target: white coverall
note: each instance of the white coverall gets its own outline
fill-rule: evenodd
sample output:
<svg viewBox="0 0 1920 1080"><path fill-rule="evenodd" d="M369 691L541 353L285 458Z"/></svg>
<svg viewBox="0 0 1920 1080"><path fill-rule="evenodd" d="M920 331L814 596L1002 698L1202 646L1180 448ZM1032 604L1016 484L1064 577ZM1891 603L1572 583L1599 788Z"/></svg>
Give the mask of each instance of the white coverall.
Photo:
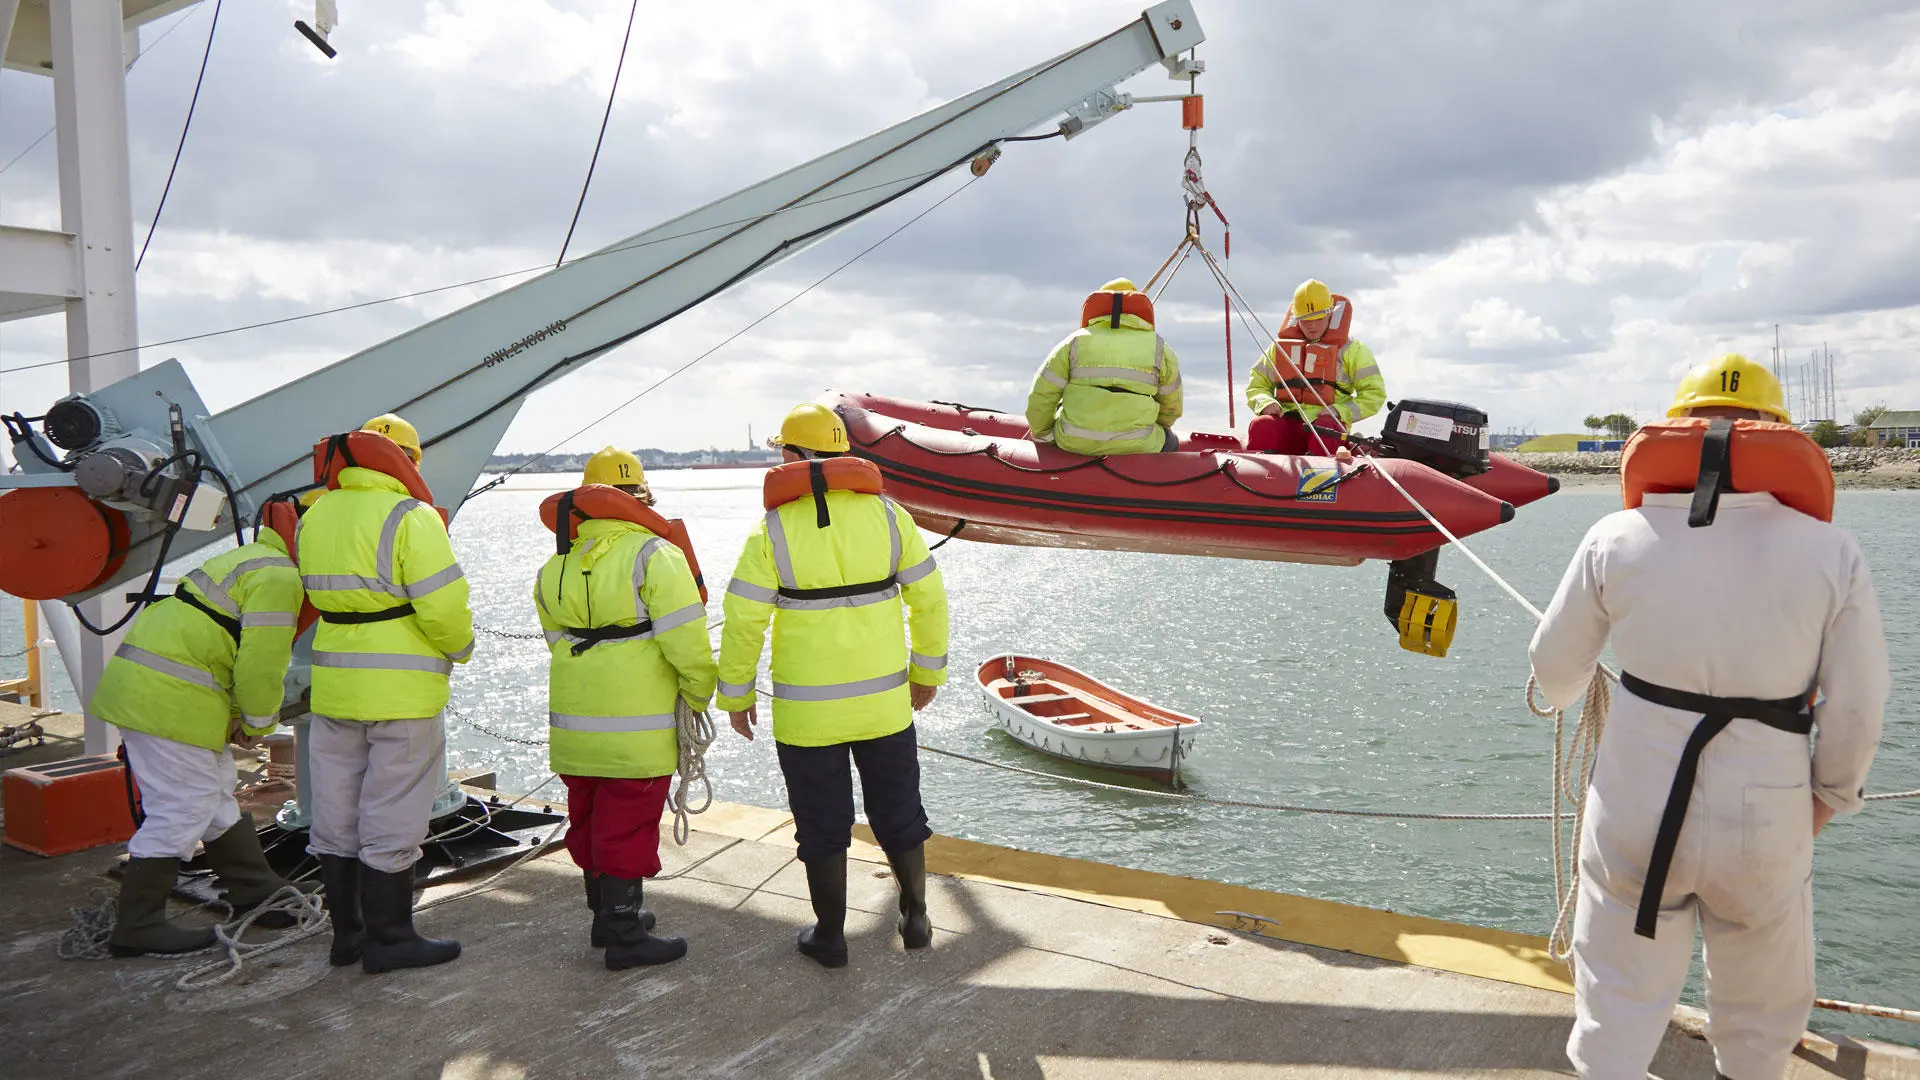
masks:
<svg viewBox="0 0 1920 1080"><path fill-rule="evenodd" d="M143 790L154 793L141 801L145 817L126 847L133 858L192 858L196 845L219 837L240 820L240 811L234 795L238 771L229 746L216 751L131 729L122 729L123 740L132 769Z"/></svg>
<svg viewBox="0 0 1920 1080"><path fill-rule="evenodd" d="M1623 670L1658 686L1719 697L1786 699L1819 689L1811 763L1807 737L1737 718L1704 748L1665 890L1655 939L1635 935L1634 922L1656 832L1685 742L1702 716L1652 704L1616 688L1589 789L1580 865L1582 878L1574 927L1576 1017L1567 1054L1582 1077L1644 1080L1689 971L1696 915L1705 938L1709 1037L1719 1070L1733 1080L1780 1078L1802 1032L1814 998L1811 893L1813 796L1844 815L1860 808L1865 777L1877 747L1890 679L1884 637L1869 572L1856 540L1840 529L1789 509L1767 494L1722 494L1715 524L1688 527L1690 494L1649 494L1640 509L1611 514L1589 530L1531 644L1532 669L1549 701L1564 709L1581 699L1609 637Z"/></svg>

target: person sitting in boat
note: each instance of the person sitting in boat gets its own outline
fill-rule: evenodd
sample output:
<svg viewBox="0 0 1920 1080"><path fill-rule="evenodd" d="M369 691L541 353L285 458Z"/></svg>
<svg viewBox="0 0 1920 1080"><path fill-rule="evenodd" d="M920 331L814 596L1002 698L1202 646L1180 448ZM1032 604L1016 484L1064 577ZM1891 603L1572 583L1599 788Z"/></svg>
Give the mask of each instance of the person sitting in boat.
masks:
<svg viewBox="0 0 1920 1080"><path fill-rule="evenodd" d="M1369 347L1350 337L1352 318L1351 302L1317 279L1308 279L1295 290L1287 318L1277 338L1250 372L1246 393L1249 410L1255 414L1248 431L1247 447L1250 452L1332 455L1344 450L1345 432L1357 422L1381 410L1386 398L1386 383Z"/></svg>
<svg viewBox="0 0 1920 1080"><path fill-rule="evenodd" d="M1857 540L1832 524L1833 478L1824 451L1790 424L1780 385L1766 367L1732 354L1688 372L1665 421L1649 425L1628 444L1620 467L1625 508L1595 523L1576 552L1530 646L1533 673L1552 706L1566 709L1582 699L1608 642L1622 666L1587 789L1572 940L1576 997L1568 1055L1581 1077L1645 1077L1687 978L1697 927L1704 936L1707 1029L1719 1077L1781 1078L1790 1063L1815 999L1812 892L1814 841L1831 819L1860 809L1890 687L1886 642L1869 571Z"/></svg>
<svg viewBox="0 0 1920 1080"><path fill-rule="evenodd" d="M1174 351L1154 332L1152 301L1126 278L1108 282L1084 301L1079 328L1054 348L1036 375L1025 412L1035 442L1052 442L1063 450L1089 456L1177 451L1180 439L1169 428L1183 413L1180 370Z"/></svg>

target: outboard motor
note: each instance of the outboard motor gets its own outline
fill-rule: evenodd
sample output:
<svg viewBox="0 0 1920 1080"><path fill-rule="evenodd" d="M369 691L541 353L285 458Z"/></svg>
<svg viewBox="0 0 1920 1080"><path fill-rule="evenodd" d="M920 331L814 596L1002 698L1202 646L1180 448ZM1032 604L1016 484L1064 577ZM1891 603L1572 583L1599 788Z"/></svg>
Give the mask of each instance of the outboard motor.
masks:
<svg viewBox="0 0 1920 1080"><path fill-rule="evenodd" d="M1487 414L1483 411L1467 404L1430 400L1408 399L1391 404L1380 442L1392 455L1419 462L1456 479L1482 474L1490 470Z"/></svg>
<svg viewBox="0 0 1920 1080"><path fill-rule="evenodd" d="M1379 445L1386 454L1415 461L1458 480L1490 471L1488 417L1481 409L1461 403L1414 399L1391 404ZM1454 591L1435 580L1440 552L1439 548L1390 564L1383 612L1398 632L1402 648L1425 655L1445 657L1457 626L1457 598Z"/></svg>

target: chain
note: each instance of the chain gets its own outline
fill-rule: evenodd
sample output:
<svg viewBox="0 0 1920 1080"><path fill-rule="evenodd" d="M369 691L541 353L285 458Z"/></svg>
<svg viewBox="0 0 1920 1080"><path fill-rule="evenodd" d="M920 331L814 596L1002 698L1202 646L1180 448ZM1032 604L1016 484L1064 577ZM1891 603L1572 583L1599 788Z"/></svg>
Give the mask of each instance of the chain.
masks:
<svg viewBox="0 0 1920 1080"><path fill-rule="evenodd" d="M474 628L477 632L500 638L514 640L544 640L545 636L543 632L526 633L506 631L483 626L475 624Z"/></svg>
<svg viewBox="0 0 1920 1080"><path fill-rule="evenodd" d="M513 735L490 728L484 725L458 710L448 707L447 713L475 730L503 741L529 746L543 746L547 744L547 739L543 737L537 738Z"/></svg>

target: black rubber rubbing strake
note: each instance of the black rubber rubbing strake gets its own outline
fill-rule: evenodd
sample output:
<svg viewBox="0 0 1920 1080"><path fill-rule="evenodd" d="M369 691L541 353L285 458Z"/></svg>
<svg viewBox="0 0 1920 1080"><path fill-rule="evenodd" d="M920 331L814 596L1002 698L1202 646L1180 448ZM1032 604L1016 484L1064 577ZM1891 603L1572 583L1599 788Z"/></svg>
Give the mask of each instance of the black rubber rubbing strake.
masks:
<svg viewBox="0 0 1920 1080"><path fill-rule="evenodd" d="M1695 528L1712 525L1716 519L1719 495L1732 489L1730 470L1730 438L1734 428L1734 420L1718 418L1710 421L1702 443L1699 472L1690 507L1688 525Z"/></svg>

